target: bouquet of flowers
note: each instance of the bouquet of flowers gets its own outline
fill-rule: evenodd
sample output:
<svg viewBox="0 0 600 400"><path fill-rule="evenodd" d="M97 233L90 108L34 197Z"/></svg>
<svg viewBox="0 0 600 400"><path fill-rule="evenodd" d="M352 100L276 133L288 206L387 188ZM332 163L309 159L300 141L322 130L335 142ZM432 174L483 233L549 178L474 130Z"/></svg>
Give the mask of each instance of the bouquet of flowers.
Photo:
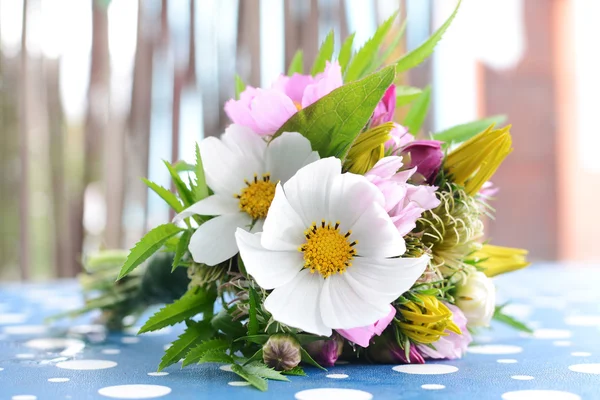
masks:
<svg viewBox="0 0 600 400"><path fill-rule="evenodd" d="M232 123L220 137L207 137L196 146L196 165L167 165L178 193L145 181L177 214L173 221L150 230L128 253L105 253L88 259L84 287L90 291L100 289L102 296L89 299L87 309L101 308L110 326L121 327L124 315L141 314L151 303L170 302L144 323L141 334L185 321L185 332L165 351L159 370L183 360L183 365L211 362L231 364L231 370L262 391L267 389L267 379L287 380L286 375L303 375L302 362L320 368L331 366L340 358L385 363L424 363L428 359L460 359L472 339L470 330L487 326L493 317L526 330L495 305L495 287L490 277L527 266L524 250L494 246L485 241L482 218L494 216L489 202L496 190L489 180L511 150L510 127L495 128L498 117L458 126L419 141L415 138L426 115L430 91L398 85L400 74L428 57L457 12L427 41L389 66L384 64L403 32L391 35L395 14L378 28L374 36L357 52L352 52L353 35L345 40L335 58L332 32L323 42L309 75L302 72L302 52L297 53L287 75L280 76L269 89L246 86L236 78L236 96L224 105ZM401 124L395 121L397 107L411 105ZM115 268L119 269L117 284L113 285ZM383 38L396 36L390 43Z"/></svg>

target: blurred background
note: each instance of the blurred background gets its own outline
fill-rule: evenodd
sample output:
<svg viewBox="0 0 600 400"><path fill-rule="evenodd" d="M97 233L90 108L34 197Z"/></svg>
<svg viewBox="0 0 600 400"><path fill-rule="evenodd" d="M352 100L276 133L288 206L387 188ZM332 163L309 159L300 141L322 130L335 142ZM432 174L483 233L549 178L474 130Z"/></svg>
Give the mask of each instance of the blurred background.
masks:
<svg viewBox="0 0 600 400"><path fill-rule="evenodd" d="M233 93L235 72L249 85L269 85L287 66L297 48L304 49L305 70L311 64L319 45L330 29L336 30L336 48L349 33L356 32L354 43L357 49L373 34L378 24L400 8L401 15L394 29L407 17L407 31L392 59L419 45L445 20L457 3L453 0L0 0L0 280L35 279L72 276L79 271L83 254L102 248L129 248L149 228L169 220L169 212L156 195L150 194L140 178L146 176L168 188L171 182L161 160L193 162L193 143L203 137L220 134L228 123L221 106ZM408 84L420 87L432 84L432 104L423 133L434 132L488 115L505 114L513 125L514 151L493 179L501 189L496 202L497 218L488 230L495 244L529 248L532 260L567 260L591 262L600 258L595 241L600 212L596 206L600 192L600 138L595 120L600 88L600 61L595 52L600 31L600 2L593 0L464 0L460 12L431 59L402 78Z"/></svg>

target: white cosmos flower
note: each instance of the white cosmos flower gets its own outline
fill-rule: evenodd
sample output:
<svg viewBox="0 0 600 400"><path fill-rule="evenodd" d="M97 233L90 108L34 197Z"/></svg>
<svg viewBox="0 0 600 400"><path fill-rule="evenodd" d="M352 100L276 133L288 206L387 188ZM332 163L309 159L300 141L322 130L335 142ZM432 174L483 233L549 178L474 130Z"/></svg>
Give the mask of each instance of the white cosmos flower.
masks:
<svg viewBox="0 0 600 400"><path fill-rule="evenodd" d="M285 182L297 172L301 167L319 159L318 153L312 151L310 141L298 133L285 132L268 144L264 139L245 127L233 123L220 138L210 137L203 140L200 145L200 150L207 183L214 194L194 204L176 216L175 223L195 214L217 216L199 226L190 239L189 249L195 262L213 266L232 257L238 252L234 234L237 228L249 229L253 231L260 231L275 192L277 182Z"/></svg>
<svg viewBox="0 0 600 400"><path fill-rule="evenodd" d="M301 169L283 186L279 184L261 233L254 234L238 229L236 234L239 250L247 271L263 289L274 289L265 300L265 306L275 320L304 331L327 336L331 335L333 329L348 329L370 325L389 314L389 304L411 287L423 272L429 260L427 256L419 258L391 258L405 253L405 242L386 212L382 193L363 176L348 173L342 174L340 159L328 158L313 163Z"/></svg>

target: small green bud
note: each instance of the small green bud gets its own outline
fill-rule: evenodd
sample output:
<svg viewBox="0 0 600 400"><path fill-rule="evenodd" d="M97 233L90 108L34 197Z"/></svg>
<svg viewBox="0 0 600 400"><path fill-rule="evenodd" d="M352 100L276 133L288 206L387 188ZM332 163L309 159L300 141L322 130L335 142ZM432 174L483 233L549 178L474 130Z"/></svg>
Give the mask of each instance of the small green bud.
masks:
<svg viewBox="0 0 600 400"><path fill-rule="evenodd" d="M263 347L263 360L266 365L279 371L286 371L294 368L301 362L301 348L299 343L293 336L285 334L275 334L270 337Z"/></svg>

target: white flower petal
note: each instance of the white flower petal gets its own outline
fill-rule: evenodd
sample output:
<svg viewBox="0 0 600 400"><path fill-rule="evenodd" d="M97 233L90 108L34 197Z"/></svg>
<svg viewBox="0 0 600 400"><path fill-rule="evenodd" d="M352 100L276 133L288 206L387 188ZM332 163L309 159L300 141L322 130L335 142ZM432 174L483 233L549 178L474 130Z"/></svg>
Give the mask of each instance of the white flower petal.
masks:
<svg viewBox="0 0 600 400"><path fill-rule="evenodd" d="M200 145L200 150L207 183L207 184L215 193L232 196L240 192L241 189L245 187L244 181L245 175L248 171L242 167L243 158L233 152L220 140L214 137L210 137L203 140Z"/></svg>
<svg viewBox="0 0 600 400"><path fill-rule="evenodd" d="M270 172L273 180L284 183L288 180L302 167L306 165L305 162L310 161L314 158L311 146L310 141L299 133L295 132L283 132L280 136L271 141L268 146L265 153L265 158L266 170Z"/></svg>
<svg viewBox="0 0 600 400"><path fill-rule="evenodd" d="M236 228L247 228L251 222L251 218L245 213L240 212L233 214L229 214L216 217L200 225L190 239L189 249L195 262L212 266L224 261L234 256L238 251L235 236Z"/></svg>
<svg viewBox="0 0 600 400"><path fill-rule="evenodd" d="M255 133L248 127L236 124L232 124L225 130L225 133L220 137L224 144L233 152L239 156L250 158L260 165L265 156L265 151L267 147L267 142L260 136Z"/></svg>
<svg viewBox="0 0 600 400"><path fill-rule="evenodd" d="M173 223L179 222L193 215L205 215L210 216L215 215L230 214L239 212L239 201L232 197L220 195L212 195L192 205L174 217Z"/></svg>
<svg viewBox="0 0 600 400"><path fill-rule="evenodd" d="M271 250L286 251L296 251L299 246L305 242L304 231L307 227L303 225L302 221L296 212L289 203L280 184L277 184L275 195L268 212L263 228L261 243L264 247Z"/></svg>
<svg viewBox="0 0 600 400"><path fill-rule="evenodd" d="M389 216L380 204L372 203L350 229L352 230L352 234L348 239L359 242L355 246L358 256L382 258L398 256L404 254L406 250L405 241Z"/></svg>
<svg viewBox="0 0 600 400"><path fill-rule="evenodd" d="M354 280L348 279L347 272L340 275L333 275L326 279L321 293L320 304L321 315L326 326L335 329L349 329L371 325L389 313L389 302L382 301L378 294L367 287L360 285L356 285Z"/></svg>
<svg viewBox="0 0 600 400"><path fill-rule="evenodd" d="M314 222L319 223L322 219L327 218L329 209L329 193L335 177L341 175L341 161L333 157L329 157L312 163L302 168L291 178L284 185L284 190L289 203L302 219L304 225L308 227Z"/></svg>
<svg viewBox="0 0 600 400"><path fill-rule="evenodd" d="M278 287L272 291L265 301L265 307L272 315L275 320L292 327L311 333L324 336L331 336L332 330L324 324L321 315L319 301L320 295L324 282L323 278L317 273L311 274L309 270L305 269L296 275L294 279L285 285Z"/></svg>
<svg viewBox="0 0 600 400"><path fill-rule="evenodd" d="M261 244L261 233L253 234L242 229L238 229L235 234L240 253L247 272L252 275L258 284L264 289L272 289L286 284L292 280L299 272L303 265L303 256L301 252L297 251L273 251L263 248Z"/></svg>

